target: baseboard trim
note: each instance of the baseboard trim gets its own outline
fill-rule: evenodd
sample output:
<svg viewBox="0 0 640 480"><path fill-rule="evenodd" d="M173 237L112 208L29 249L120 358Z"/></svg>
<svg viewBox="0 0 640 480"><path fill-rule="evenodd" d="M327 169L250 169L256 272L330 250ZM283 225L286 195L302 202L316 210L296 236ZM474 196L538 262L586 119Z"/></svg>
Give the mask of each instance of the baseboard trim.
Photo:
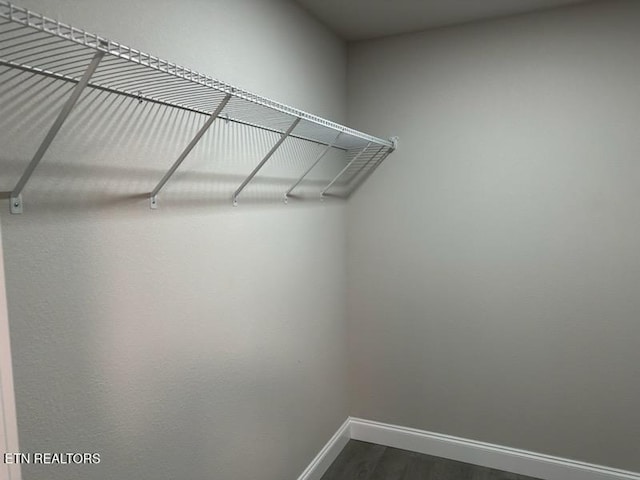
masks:
<svg viewBox="0 0 640 480"><path fill-rule="evenodd" d="M319 480L336 458L350 439L350 417L343 424L316 456L309 465L298 478L298 480Z"/></svg>
<svg viewBox="0 0 640 480"><path fill-rule="evenodd" d="M450 459L547 480L640 480L640 473L636 473L522 450L446 435L356 418L349 417L348 421L350 437L354 439Z"/></svg>

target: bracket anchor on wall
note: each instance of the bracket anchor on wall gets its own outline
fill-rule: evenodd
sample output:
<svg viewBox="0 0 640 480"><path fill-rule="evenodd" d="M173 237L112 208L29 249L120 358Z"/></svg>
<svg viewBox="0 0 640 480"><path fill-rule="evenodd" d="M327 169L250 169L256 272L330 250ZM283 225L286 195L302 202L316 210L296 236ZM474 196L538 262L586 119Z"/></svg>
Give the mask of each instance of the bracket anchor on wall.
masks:
<svg viewBox="0 0 640 480"><path fill-rule="evenodd" d="M23 212L23 207L22 196L20 193L19 195L10 197L10 213L13 214L22 214Z"/></svg>

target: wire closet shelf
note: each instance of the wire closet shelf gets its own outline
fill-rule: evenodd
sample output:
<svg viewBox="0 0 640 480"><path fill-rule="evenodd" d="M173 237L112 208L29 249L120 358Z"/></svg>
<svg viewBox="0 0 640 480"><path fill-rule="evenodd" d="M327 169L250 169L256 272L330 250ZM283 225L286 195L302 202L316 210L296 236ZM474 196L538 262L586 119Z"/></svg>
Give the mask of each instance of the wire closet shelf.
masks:
<svg viewBox="0 0 640 480"><path fill-rule="evenodd" d="M85 88L91 88L205 115L207 120L149 195L151 208L156 208L158 194L216 119L220 119L279 134L279 139L234 192L231 199L235 206L239 195L286 139L290 137L314 143L323 147L315 160L284 194L284 201L331 149L343 150L346 158L345 166L320 192L321 196L329 195L336 185L343 186L343 196L349 196L362 182L396 147L396 139L381 139L235 87L211 77L28 10L0 0L0 66L48 77L74 85L69 96L43 141L10 195L11 213L22 213L22 191Z"/></svg>

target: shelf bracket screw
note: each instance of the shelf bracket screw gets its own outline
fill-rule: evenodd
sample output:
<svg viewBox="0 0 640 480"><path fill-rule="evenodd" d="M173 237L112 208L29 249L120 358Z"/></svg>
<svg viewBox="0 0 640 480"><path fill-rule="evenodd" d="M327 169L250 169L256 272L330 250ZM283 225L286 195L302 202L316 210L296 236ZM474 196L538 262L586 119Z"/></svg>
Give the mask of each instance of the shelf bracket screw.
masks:
<svg viewBox="0 0 640 480"><path fill-rule="evenodd" d="M21 194L19 195L10 197L10 213L13 214L22 214L23 212L23 205L22 198Z"/></svg>

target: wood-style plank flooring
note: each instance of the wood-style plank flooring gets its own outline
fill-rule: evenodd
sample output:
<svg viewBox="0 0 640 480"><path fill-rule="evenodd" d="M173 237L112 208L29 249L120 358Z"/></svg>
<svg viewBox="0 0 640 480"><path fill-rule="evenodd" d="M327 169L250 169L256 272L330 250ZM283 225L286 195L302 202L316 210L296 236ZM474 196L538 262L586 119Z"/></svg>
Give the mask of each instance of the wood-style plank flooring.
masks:
<svg viewBox="0 0 640 480"><path fill-rule="evenodd" d="M351 439L324 475L321 480L539 480L532 478L455 461L383 446L354 440Z"/></svg>

